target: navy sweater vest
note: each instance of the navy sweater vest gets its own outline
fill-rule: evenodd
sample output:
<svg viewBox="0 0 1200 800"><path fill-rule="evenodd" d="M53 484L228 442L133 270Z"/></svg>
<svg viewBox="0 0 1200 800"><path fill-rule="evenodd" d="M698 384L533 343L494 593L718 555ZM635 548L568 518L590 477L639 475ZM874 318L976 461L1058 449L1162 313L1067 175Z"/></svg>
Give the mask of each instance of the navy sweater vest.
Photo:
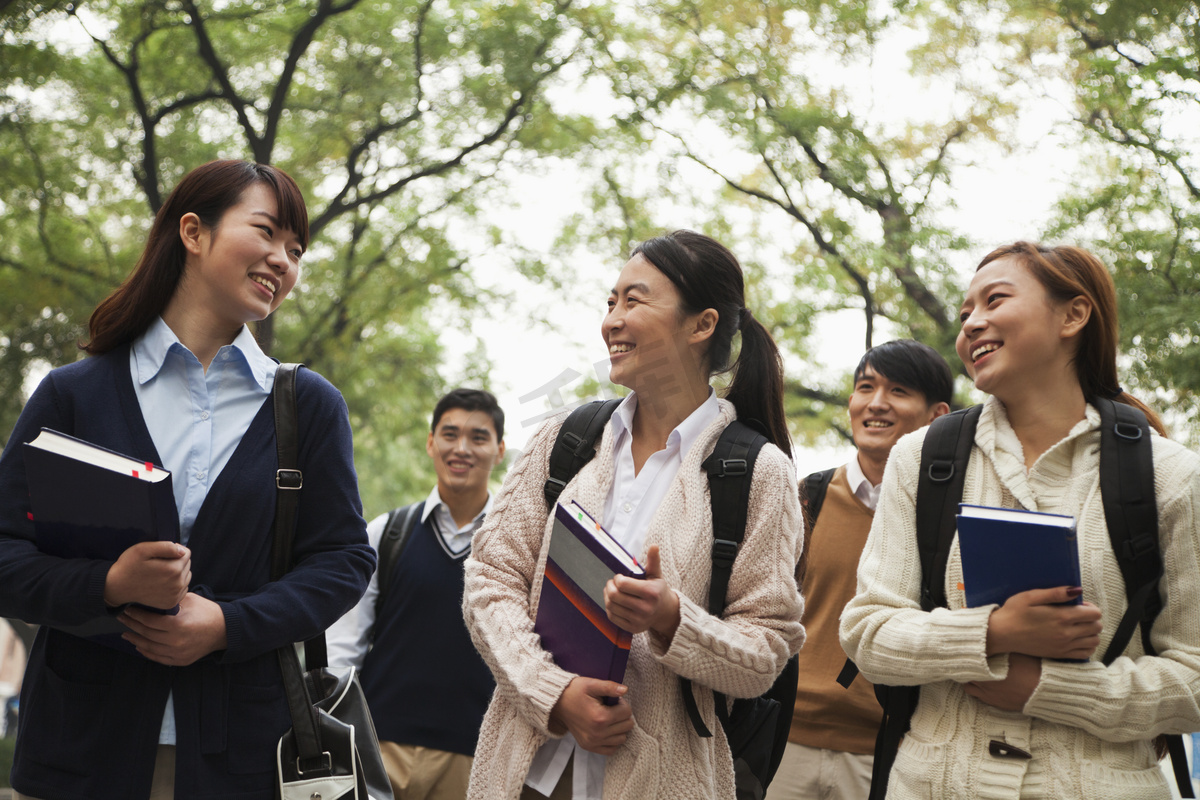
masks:
<svg viewBox="0 0 1200 800"><path fill-rule="evenodd" d="M380 740L473 755L479 730L494 688L492 675L472 644L462 616L465 552L456 557L449 555L432 524L432 515L428 524L419 521L393 570L385 606L377 610L374 645L364 660L361 681Z"/></svg>

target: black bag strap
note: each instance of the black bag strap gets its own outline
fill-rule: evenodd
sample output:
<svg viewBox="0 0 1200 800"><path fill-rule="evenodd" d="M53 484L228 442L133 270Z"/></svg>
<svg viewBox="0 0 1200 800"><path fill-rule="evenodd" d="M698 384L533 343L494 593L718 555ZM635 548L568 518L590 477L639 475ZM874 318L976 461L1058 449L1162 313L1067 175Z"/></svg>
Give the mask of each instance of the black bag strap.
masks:
<svg viewBox="0 0 1200 800"><path fill-rule="evenodd" d="M805 477L802 483L804 490L802 501L805 517L806 531L811 531L820 513L829 486L837 468L830 468L825 470L811 473Z"/></svg>
<svg viewBox="0 0 1200 800"><path fill-rule="evenodd" d="M1105 398L1094 398L1090 400L1100 413L1100 487L1110 541L1125 583L1127 608L1102 659L1105 665L1111 664L1127 647L1136 626L1140 627L1144 653L1157 655L1150 636L1154 621L1163 608L1159 588L1163 567L1159 543L1157 505L1154 483L1153 450L1149 425L1143 413L1134 407ZM1182 737L1168 734L1165 738L1177 785L1182 798L1195 798Z"/></svg>
<svg viewBox="0 0 1200 800"><path fill-rule="evenodd" d="M957 508L961 500L966 471L974 441L974 432L983 406L978 405L938 417L931 423L923 443L916 501L916 519L918 546L922 570L921 607L928 611L947 605L944 587L946 566L956 529Z"/></svg>
<svg viewBox="0 0 1200 800"><path fill-rule="evenodd" d="M924 611L947 605L944 587L946 566L956 529L957 506L960 502L976 426L983 407L978 405L938 417L930 425L923 442L916 500L917 546L922 569L921 606ZM884 800L888 780L901 740L909 730L920 692L919 686L877 686L875 691L884 713L877 737L869 800ZM843 685L848 685L858 670L848 661L838 680L849 677Z"/></svg>
<svg viewBox="0 0 1200 800"><path fill-rule="evenodd" d="M621 399L617 398L604 401L598 400L580 406L571 412L559 430L550 454L548 464L549 476L544 485L544 494L548 507L552 509L564 487L595 455L595 444Z"/></svg>
<svg viewBox="0 0 1200 800"><path fill-rule="evenodd" d="M272 528L271 580L278 580L290 570L300 489L303 485L303 476L298 467L298 414L296 400L296 374L301 364L279 364L272 392L277 444L277 459L275 516ZM297 748L299 768L315 777L327 773L326 762L314 705L306 684L295 646L288 644L277 651ZM310 669L325 664L325 640L321 633L318 646L305 642L305 666Z"/></svg>
<svg viewBox="0 0 1200 800"><path fill-rule="evenodd" d="M1140 625L1144 650L1149 656L1156 653L1149 639L1152 624L1163 606L1158 590L1163 568L1159 547L1157 506L1154 490L1154 469L1149 425L1144 415L1134 407L1107 399L1092 399L1101 417L1100 486L1110 541L1125 583L1128 607L1103 657L1103 663L1110 664L1125 648L1132 637L1134 627Z"/></svg>
<svg viewBox="0 0 1200 800"><path fill-rule="evenodd" d="M708 476L713 523L712 565L707 610L716 617L724 612L727 589L735 559L744 538L754 465L761 447L768 442L766 437L744 423L735 420L721 433L712 452L701 464ZM680 684L685 709L696 733L705 738L713 736L699 712L690 681L681 677ZM728 723L728 710L723 695L714 692L714 702L717 715L724 726Z"/></svg>
<svg viewBox="0 0 1200 800"><path fill-rule="evenodd" d="M389 512L378 550L377 579L378 593L375 605L377 620L379 610L384 607L392 581L392 574L415 526L418 518L418 512L424 504L419 502L393 509ZM372 627L372 639L376 627Z"/></svg>

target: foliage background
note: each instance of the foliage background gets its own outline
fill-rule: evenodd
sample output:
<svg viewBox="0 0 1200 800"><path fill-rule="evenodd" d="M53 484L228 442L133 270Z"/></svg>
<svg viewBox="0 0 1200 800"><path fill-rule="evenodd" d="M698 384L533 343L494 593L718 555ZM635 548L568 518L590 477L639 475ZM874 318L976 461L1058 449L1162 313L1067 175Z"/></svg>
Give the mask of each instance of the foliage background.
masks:
<svg viewBox="0 0 1200 800"><path fill-rule="evenodd" d="M75 358L91 307L129 271L153 211L183 171L213 157L242 157L274 162L294 175L309 196L315 237L299 291L256 333L280 360L303 360L339 385L350 405L365 506L369 515L426 492L432 476L422 449L429 410L440 393L458 383L492 381L512 394L509 429L516 436L556 392L563 401L610 389L588 371L572 333L600 307L609 277L633 243L666 227L697 227L731 244L747 263L753 307L785 347L794 434L808 447L842 442L849 369L863 348L896 336L915 336L940 348L950 361L963 275L992 246L1023 236L1082 243L1111 263L1121 293L1125 384L1166 411L1175 437L1200 442L1200 299L1197 8L1184 2L1045 2L1041 0L842 2L391 0L100 0L79 3L0 1L0 416L0 432L11 430L32 377ZM1056 167L1006 195L961 207L981 173L1013 170L1049 146ZM1000 230L979 222L1025 202L1048 210L1036 230ZM543 343L512 355L511 334ZM1039 128L1033 118L1050 106L1056 123Z"/></svg>

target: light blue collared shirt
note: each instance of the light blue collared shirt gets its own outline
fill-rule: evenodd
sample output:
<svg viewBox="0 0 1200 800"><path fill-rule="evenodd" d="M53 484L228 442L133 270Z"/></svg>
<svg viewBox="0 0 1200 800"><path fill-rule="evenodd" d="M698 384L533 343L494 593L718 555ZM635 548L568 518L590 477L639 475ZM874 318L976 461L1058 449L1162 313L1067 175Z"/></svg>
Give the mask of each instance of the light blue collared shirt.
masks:
<svg viewBox="0 0 1200 800"><path fill-rule="evenodd" d="M130 367L141 411L164 467L170 472L180 523L180 539L185 545L207 492L230 458L273 386L277 364L263 353L248 328L244 326L232 344L221 347L206 373L196 356L187 349L160 316L130 348Z"/></svg>
<svg viewBox="0 0 1200 800"><path fill-rule="evenodd" d="M160 316L130 348L130 369L141 412L164 468L170 472L180 523L180 541L187 545L193 525L210 488L229 460L273 386L277 364L264 354L245 325L231 344L220 348L206 373L197 357L187 349ZM158 743L175 744L173 696L168 698Z"/></svg>

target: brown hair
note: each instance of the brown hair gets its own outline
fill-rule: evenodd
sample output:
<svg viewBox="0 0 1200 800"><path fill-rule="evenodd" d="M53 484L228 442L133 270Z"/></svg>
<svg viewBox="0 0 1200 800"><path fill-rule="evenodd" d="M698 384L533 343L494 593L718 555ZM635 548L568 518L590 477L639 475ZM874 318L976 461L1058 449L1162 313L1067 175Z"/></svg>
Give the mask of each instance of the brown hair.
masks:
<svg viewBox="0 0 1200 800"><path fill-rule="evenodd" d="M1081 248L1065 245L1053 247L1022 241L1010 245L999 247L984 257L976 269L1002 258L1011 257L1027 267L1055 302L1064 302L1079 296L1087 298L1092 304L1091 315L1079 338L1079 346L1074 359L1076 374L1086 399L1107 398L1138 408L1144 413L1150 425L1161 435L1167 435L1159 416L1147 406L1120 387L1117 374L1118 324L1115 286L1108 269L1098 258Z"/></svg>
<svg viewBox="0 0 1200 800"><path fill-rule="evenodd" d="M292 178L276 167L237 160L219 160L196 168L183 177L158 211L137 264L123 283L97 306L89 321L90 340L79 347L91 355L101 354L132 341L142 334L167 306L182 276L187 254L179 235L180 220L186 213L195 213L206 227L215 230L226 210L235 205L248 187L256 183L266 184L274 192L281 224L296 233L306 250L309 243L308 215L302 194Z"/></svg>

